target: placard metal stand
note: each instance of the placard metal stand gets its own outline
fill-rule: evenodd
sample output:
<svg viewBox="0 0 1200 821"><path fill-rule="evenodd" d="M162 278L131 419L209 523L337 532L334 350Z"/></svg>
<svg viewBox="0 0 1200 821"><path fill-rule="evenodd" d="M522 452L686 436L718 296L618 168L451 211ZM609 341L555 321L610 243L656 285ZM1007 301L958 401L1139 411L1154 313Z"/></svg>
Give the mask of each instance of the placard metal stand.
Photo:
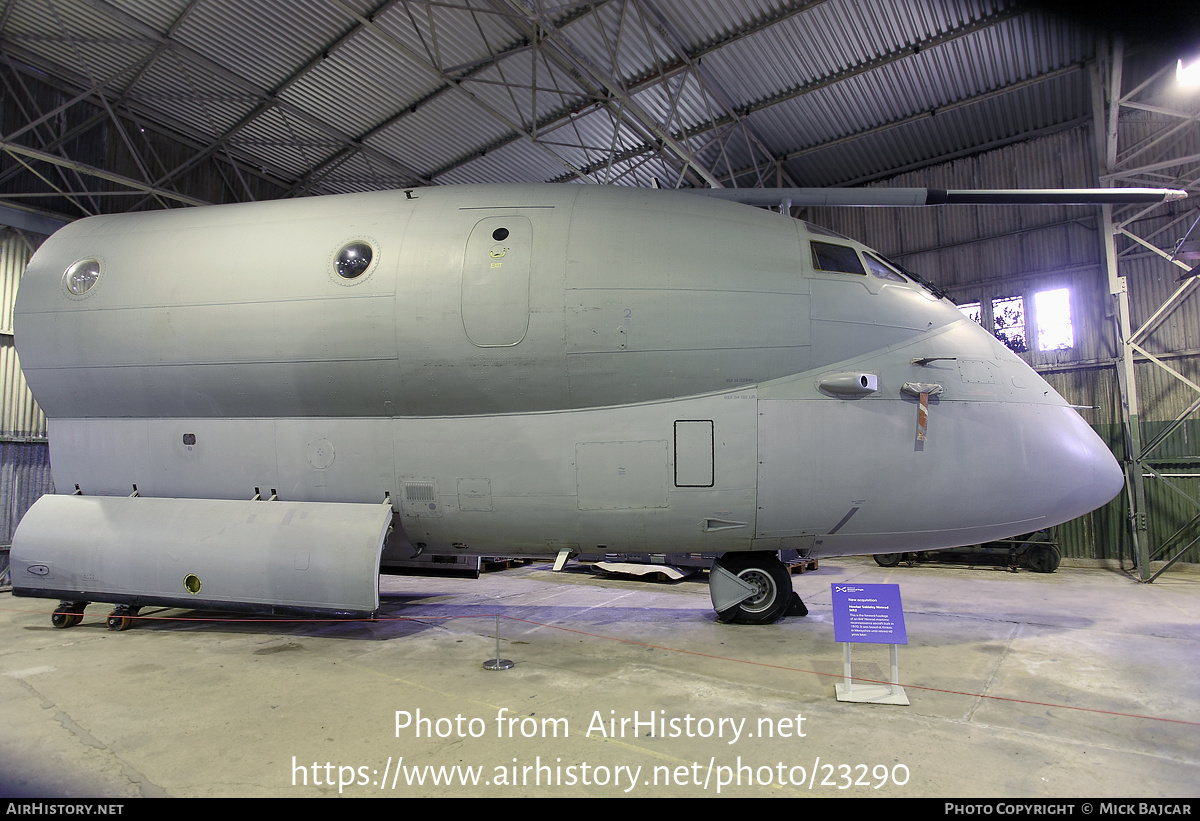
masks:
<svg viewBox="0 0 1200 821"><path fill-rule="evenodd" d="M898 584L832 584L835 639L843 644L843 668L844 682L835 685L837 701L909 706L910 702L903 688L899 686L898 661L898 645L908 643ZM889 644L890 648L890 685L876 682L855 684L851 670L851 643Z"/></svg>
<svg viewBox="0 0 1200 821"><path fill-rule="evenodd" d="M889 644L890 650L891 684L865 683L854 684L851 669L851 642L843 642L843 665L844 683L835 684L837 701L900 705L909 706L910 702L903 688L899 686L898 663L898 644Z"/></svg>

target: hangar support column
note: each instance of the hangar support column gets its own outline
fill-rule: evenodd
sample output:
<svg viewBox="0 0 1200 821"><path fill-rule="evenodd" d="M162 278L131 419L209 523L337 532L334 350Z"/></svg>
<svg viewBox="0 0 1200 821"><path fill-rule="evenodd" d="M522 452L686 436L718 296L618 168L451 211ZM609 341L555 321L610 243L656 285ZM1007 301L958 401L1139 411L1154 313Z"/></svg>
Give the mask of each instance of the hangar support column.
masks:
<svg viewBox="0 0 1200 821"><path fill-rule="evenodd" d="M1149 582L1200 542L1200 460L1174 437L1200 410L1200 379L1196 379L1197 352L1188 350L1181 330L1190 320L1172 323L1196 289L1197 277L1181 254L1189 227L1196 224L1196 197L1200 175L1200 119L1195 112L1200 89L1174 99L1177 109L1164 105L1165 89L1172 87L1174 63L1165 66L1127 92L1122 87L1127 57L1119 40L1098 46L1099 59L1092 67L1093 107L1100 183L1105 186L1153 184L1188 189L1192 195L1184 208L1151 214L1156 208L1134 208L1115 213L1113 206L1102 206L1102 243L1116 336L1116 368L1126 449L1124 462L1134 563L1139 580ZM1139 380L1154 386L1139 396ZM1151 561L1166 562L1157 572L1151 572ZM1123 250L1118 251L1117 235L1122 237ZM1136 220L1140 234L1132 232Z"/></svg>

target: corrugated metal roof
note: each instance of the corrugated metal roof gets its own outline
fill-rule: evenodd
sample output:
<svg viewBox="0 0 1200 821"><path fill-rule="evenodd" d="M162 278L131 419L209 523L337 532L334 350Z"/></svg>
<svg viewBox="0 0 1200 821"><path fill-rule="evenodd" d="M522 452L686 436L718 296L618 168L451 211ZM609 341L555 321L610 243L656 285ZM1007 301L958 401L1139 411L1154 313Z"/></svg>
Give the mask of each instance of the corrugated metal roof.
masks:
<svg viewBox="0 0 1200 821"><path fill-rule="evenodd" d="M195 5L172 36L172 40L226 67L258 88L272 92L354 26L346 15L335 11L329 4L308 2L281 4L272 0L206 0Z"/></svg>
<svg viewBox="0 0 1200 821"><path fill-rule="evenodd" d="M1082 26L1008 0L611 0L535 5L467 0L457 3L375 0L21 0L0 14L0 47L15 66L32 65L66 95L100 83L113 110L243 160L285 190L368 146L379 179L349 175L367 189L387 179L454 181L573 179L569 167L604 169L594 180L644 181L651 165L668 178L696 185L715 178L745 186L773 176L777 161L790 182L814 185L856 184L965 152L1077 124L1092 107L1088 74L1077 67L1093 57L1095 35ZM494 158L501 147L504 157L524 158L505 171Z"/></svg>
<svg viewBox="0 0 1200 821"><path fill-rule="evenodd" d="M380 125L441 88L444 84L434 80L427 72L415 67L378 38L359 34L341 47L331 52L309 71L301 76L282 93L283 98L322 121L336 125L339 131L349 135L363 134Z"/></svg>

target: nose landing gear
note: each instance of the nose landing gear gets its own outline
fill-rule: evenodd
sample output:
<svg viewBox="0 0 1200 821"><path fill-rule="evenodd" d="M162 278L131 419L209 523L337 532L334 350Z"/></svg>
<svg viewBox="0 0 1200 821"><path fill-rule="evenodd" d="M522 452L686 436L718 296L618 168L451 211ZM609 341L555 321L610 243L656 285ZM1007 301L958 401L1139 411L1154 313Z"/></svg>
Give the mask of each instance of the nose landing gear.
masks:
<svg viewBox="0 0 1200 821"><path fill-rule="evenodd" d="M791 574L775 553L757 552L727 553L715 561L710 572L710 594L718 619L723 622L746 624L766 624L774 622L785 615L807 615L807 610L792 588Z"/></svg>

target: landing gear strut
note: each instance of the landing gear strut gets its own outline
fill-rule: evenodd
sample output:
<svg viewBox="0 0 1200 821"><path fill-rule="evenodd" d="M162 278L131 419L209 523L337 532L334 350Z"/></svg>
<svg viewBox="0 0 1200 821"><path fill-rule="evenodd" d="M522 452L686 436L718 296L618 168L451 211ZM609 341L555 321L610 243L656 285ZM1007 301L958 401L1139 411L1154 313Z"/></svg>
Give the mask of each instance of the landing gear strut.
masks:
<svg viewBox="0 0 1200 821"><path fill-rule="evenodd" d="M807 610L793 590L790 572L775 553L767 552L727 553L715 561L710 573L710 595L719 621L746 624L766 624L774 622L786 614L807 615Z"/></svg>

